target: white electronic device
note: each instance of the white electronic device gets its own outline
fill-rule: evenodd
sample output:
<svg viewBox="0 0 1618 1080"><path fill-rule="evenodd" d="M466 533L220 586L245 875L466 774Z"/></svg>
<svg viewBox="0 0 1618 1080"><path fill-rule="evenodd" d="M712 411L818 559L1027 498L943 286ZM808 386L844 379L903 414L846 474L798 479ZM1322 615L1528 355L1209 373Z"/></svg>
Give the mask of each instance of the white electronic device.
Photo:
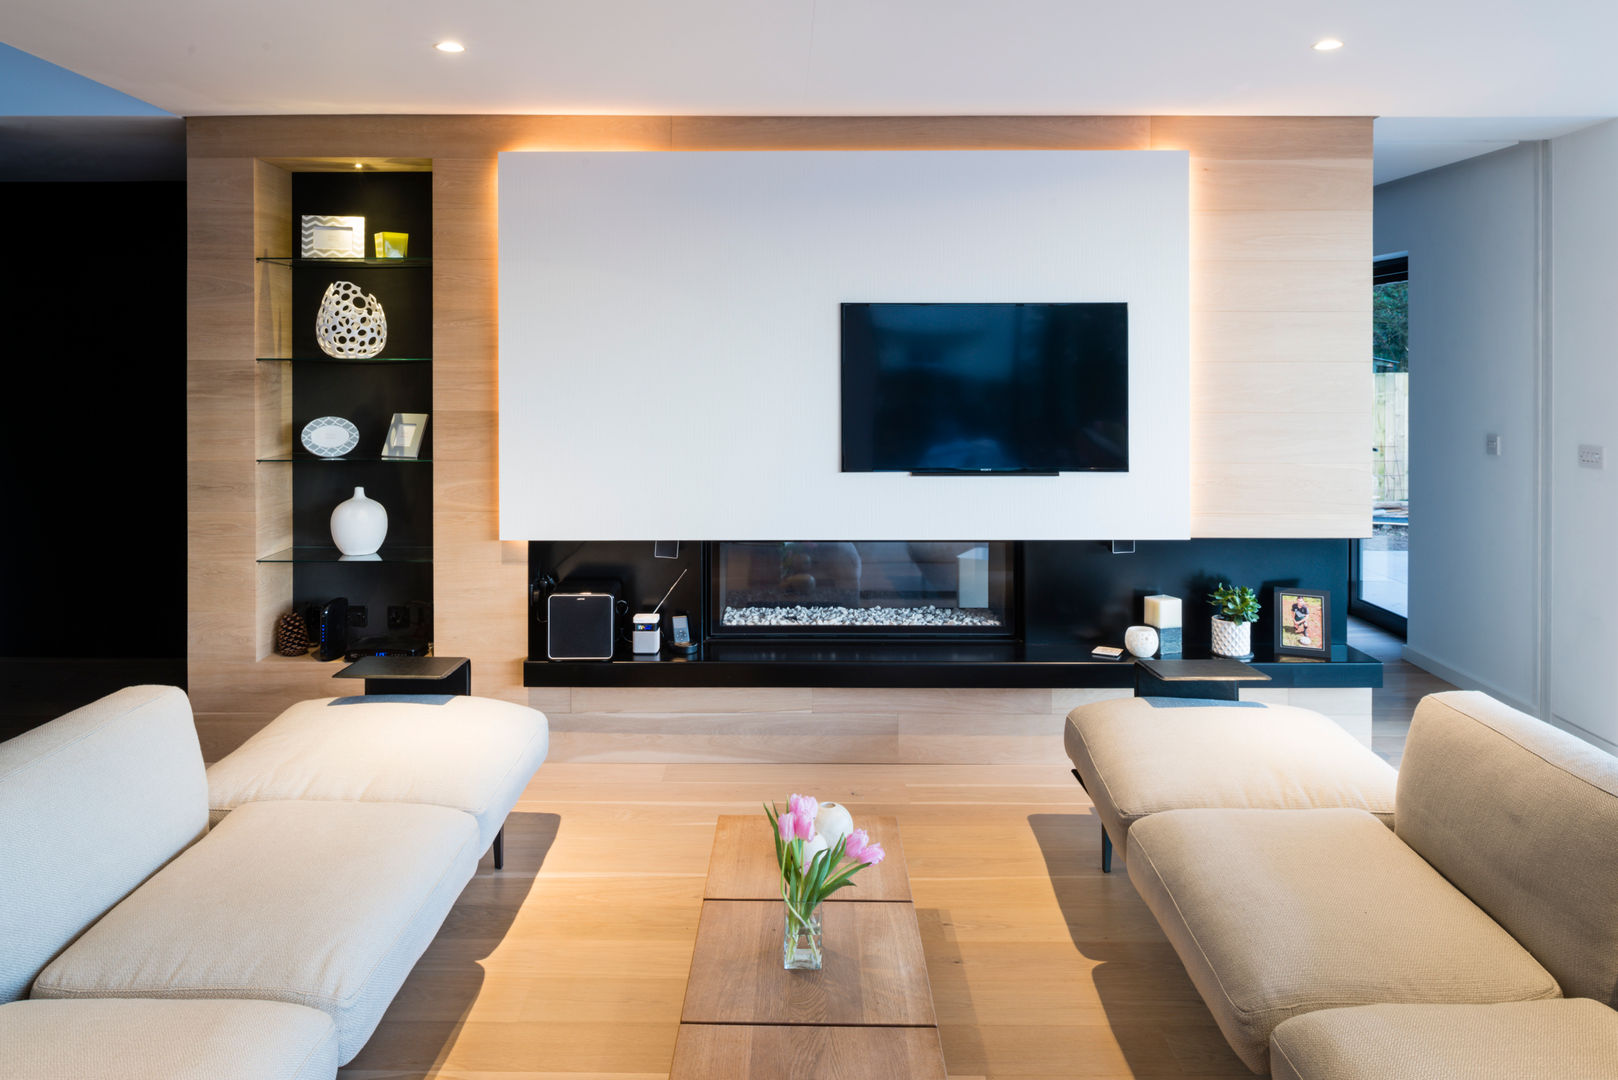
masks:
<svg viewBox="0 0 1618 1080"><path fill-rule="evenodd" d="M639 655L656 654L661 648L660 614L653 612L632 615L632 648L634 653Z"/></svg>
<svg viewBox="0 0 1618 1080"><path fill-rule="evenodd" d="M635 655L655 655L661 651L662 639L660 628L660 609L688 571L682 570L681 574L651 613L636 613L631 617L632 631L632 650Z"/></svg>

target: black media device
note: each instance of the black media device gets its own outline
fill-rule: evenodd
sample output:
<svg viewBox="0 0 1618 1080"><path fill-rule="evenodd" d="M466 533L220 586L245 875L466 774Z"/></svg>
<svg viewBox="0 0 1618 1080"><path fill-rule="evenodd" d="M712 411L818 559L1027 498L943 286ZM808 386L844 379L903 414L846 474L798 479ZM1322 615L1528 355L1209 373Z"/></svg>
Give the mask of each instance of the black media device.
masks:
<svg viewBox="0 0 1618 1080"><path fill-rule="evenodd" d="M546 599L547 655L551 660L611 660L616 649L620 582L609 580L569 580L560 583Z"/></svg>
<svg viewBox="0 0 1618 1080"><path fill-rule="evenodd" d="M348 600L339 596L317 607L312 617L306 619L315 635L316 648L315 658L324 662L344 658L348 649Z"/></svg>
<svg viewBox="0 0 1618 1080"><path fill-rule="evenodd" d="M1124 303L845 303L841 305L841 443L843 472L909 472L923 474L1048 474L1070 471L1127 472L1129 415L1128 306Z"/></svg>

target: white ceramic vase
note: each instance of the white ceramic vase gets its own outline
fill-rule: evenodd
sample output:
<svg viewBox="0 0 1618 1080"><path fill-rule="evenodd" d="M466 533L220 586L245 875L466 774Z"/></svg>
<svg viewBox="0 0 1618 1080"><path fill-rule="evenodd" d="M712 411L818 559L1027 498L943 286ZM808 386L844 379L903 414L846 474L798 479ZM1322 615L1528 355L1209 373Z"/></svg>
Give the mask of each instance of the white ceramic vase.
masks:
<svg viewBox="0 0 1618 1080"><path fill-rule="evenodd" d="M1145 625L1138 625L1127 628L1124 637L1124 644L1127 651L1135 657L1151 657L1156 654L1159 644L1159 635L1155 628Z"/></svg>
<svg viewBox="0 0 1618 1080"><path fill-rule="evenodd" d="M1242 659L1252 655L1251 640L1251 623L1245 622L1237 623L1228 621L1216 616L1212 618L1211 651L1218 656Z"/></svg>
<svg viewBox="0 0 1618 1080"><path fill-rule="evenodd" d="M831 802L820 803L815 825L817 833L826 843L828 847L833 846L852 832L854 827L851 815L846 808L839 804Z"/></svg>
<svg viewBox="0 0 1618 1080"><path fill-rule="evenodd" d="M366 497L363 487L355 487L353 496L338 505L331 514L330 527L334 543L345 556L370 556L376 553L386 537L388 526L387 512L379 502Z"/></svg>

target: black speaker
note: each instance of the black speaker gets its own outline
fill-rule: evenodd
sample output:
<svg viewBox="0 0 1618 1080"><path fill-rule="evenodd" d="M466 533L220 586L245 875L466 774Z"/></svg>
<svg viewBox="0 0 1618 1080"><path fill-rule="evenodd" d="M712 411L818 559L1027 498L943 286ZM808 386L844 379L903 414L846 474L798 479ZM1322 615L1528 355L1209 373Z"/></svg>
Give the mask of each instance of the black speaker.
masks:
<svg viewBox="0 0 1618 1080"><path fill-rule="evenodd" d="M621 587L619 582L606 580L571 580L560 583L547 599L547 656L553 660L612 660L617 641L618 600Z"/></svg>

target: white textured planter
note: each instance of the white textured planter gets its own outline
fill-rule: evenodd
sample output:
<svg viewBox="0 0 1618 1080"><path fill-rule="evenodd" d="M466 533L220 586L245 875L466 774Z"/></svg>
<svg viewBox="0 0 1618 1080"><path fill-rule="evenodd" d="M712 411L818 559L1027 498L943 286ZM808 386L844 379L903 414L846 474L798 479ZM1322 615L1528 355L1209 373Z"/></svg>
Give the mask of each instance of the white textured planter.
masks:
<svg viewBox="0 0 1618 1080"><path fill-rule="evenodd" d="M382 504L365 496L364 487L355 487L353 496L338 505L331 514L330 525L333 542L345 556L367 556L376 554L386 537L388 526L387 512Z"/></svg>
<svg viewBox="0 0 1618 1080"><path fill-rule="evenodd" d="M1215 655L1240 659L1252 656L1251 641L1251 622L1233 623L1218 617L1212 617L1211 650Z"/></svg>

